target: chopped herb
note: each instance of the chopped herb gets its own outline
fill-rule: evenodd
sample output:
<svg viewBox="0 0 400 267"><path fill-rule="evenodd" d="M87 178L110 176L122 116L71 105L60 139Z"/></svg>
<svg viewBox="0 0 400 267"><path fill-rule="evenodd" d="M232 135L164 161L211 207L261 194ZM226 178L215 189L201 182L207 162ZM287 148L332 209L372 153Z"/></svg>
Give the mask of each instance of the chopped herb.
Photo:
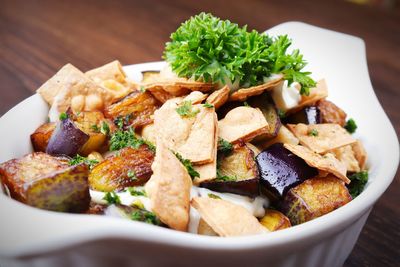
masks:
<svg viewBox="0 0 400 267"><path fill-rule="evenodd" d="M109 135L110 133L110 129L108 124L104 121L103 120L100 130L100 132L105 135Z"/></svg>
<svg viewBox="0 0 400 267"><path fill-rule="evenodd" d="M318 136L318 131L316 129L312 129L309 133L309 136Z"/></svg>
<svg viewBox="0 0 400 267"><path fill-rule="evenodd" d="M228 182L229 181L237 181L237 176L232 176L222 175L219 169L217 169L217 176L215 180L218 181Z"/></svg>
<svg viewBox="0 0 400 267"><path fill-rule="evenodd" d="M126 131L120 130L119 130L112 134L110 140L110 151L114 151L119 150L126 147L132 147L136 149L138 149L141 145L146 144L149 148L150 150L155 151L155 147L152 143L137 136L132 128L131 128Z"/></svg>
<svg viewBox="0 0 400 267"><path fill-rule="evenodd" d="M213 105L209 103L205 103L204 102L203 107L210 108L214 108L214 105Z"/></svg>
<svg viewBox="0 0 400 267"><path fill-rule="evenodd" d="M179 153L175 153L175 155L185 167L187 169L188 173L191 177L193 180L196 177L200 177L200 175L194 168L190 160L186 159L183 158Z"/></svg>
<svg viewBox="0 0 400 267"><path fill-rule="evenodd" d="M197 115L200 111L199 109L194 109L191 101L183 101L177 109L176 107L176 112L182 117L193 117Z"/></svg>
<svg viewBox="0 0 400 267"><path fill-rule="evenodd" d="M108 204L121 204L121 201L119 197L116 193L112 191L113 192L107 192L103 198L103 200L106 200Z"/></svg>
<svg viewBox="0 0 400 267"><path fill-rule="evenodd" d="M210 193L208 195L209 198L217 199L221 199L222 198L217 195Z"/></svg>
<svg viewBox="0 0 400 267"><path fill-rule="evenodd" d="M147 89L143 86L140 86L140 90L139 88L140 92L144 93L146 90Z"/></svg>
<svg viewBox="0 0 400 267"><path fill-rule="evenodd" d="M161 225L161 221L157 218L155 214L146 210L142 209L137 211L136 211L131 214L131 218L132 220L144 222L150 224L157 225Z"/></svg>
<svg viewBox="0 0 400 267"><path fill-rule="evenodd" d="M124 123L123 118L120 116L118 117L114 120L114 124L120 129L123 129Z"/></svg>
<svg viewBox="0 0 400 267"><path fill-rule="evenodd" d="M134 187L128 187L127 189L129 193L133 196L147 196L146 192L143 190L139 190Z"/></svg>
<svg viewBox="0 0 400 267"><path fill-rule="evenodd" d="M286 116L286 115L285 111L281 110L282 109L277 109L277 112L280 119L284 119Z"/></svg>
<svg viewBox="0 0 400 267"><path fill-rule="evenodd" d="M137 179L136 174L134 171L130 170L127 172L128 179L129 178L132 180L136 180Z"/></svg>
<svg viewBox="0 0 400 267"><path fill-rule="evenodd" d="M360 172L359 172L352 174L349 178L351 181L349 185L348 186L349 191L353 198L357 197L364 189L365 186L368 181L368 172L366 171L362 171Z"/></svg>
<svg viewBox="0 0 400 267"><path fill-rule="evenodd" d="M91 169L96 165L100 162L99 161L94 159L89 159L85 157L81 156L78 154L68 162L70 166L78 165L82 163L86 164L89 168L90 169Z"/></svg>
<svg viewBox="0 0 400 267"><path fill-rule="evenodd" d="M95 132L97 133L101 131L100 130L98 126L98 125L95 124L91 126L91 129Z"/></svg>
<svg viewBox="0 0 400 267"><path fill-rule="evenodd" d="M249 107L250 107L250 106L247 101L244 101L243 104L244 106Z"/></svg>
<svg viewBox="0 0 400 267"><path fill-rule="evenodd" d="M131 206L141 209L144 209L145 208L143 202L138 199L134 200L131 204Z"/></svg>
<svg viewBox="0 0 400 267"><path fill-rule="evenodd" d="M219 138L218 141L218 148L217 146L218 151L226 155L231 153L233 150L233 145L229 142L222 138Z"/></svg>
<svg viewBox="0 0 400 267"><path fill-rule="evenodd" d="M353 133L356 131L357 127L357 125L355 121L353 120L355 119L350 118L352 119L350 119L347 121L345 126L344 127L348 132L352 134Z"/></svg>
<svg viewBox="0 0 400 267"><path fill-rule="evenodd" d="M307 63L298 49L290 49L292 41L287 35L272 37L254 30L248 31L246 26L242 28L228 20L222 20L210 14L202 13L184 22L171 36L171 41L166 43L163 57L171 66L173 71L180 77L192 78L196 80L224 84L239 81L240 87L249 87L264 83L264 78L269 77L274 73L282 73L289 84L296 82L301 83L301 94L308 94L310 88L315 87L315 81L309 77L310 73L301 71Z"/></svg>
<svg viewBox="0 0 400 267"><path fill-rule="evenodd" d="M63 112L59 115L59 119L62 121L68 119L68 117L67 113Z"/></svg>

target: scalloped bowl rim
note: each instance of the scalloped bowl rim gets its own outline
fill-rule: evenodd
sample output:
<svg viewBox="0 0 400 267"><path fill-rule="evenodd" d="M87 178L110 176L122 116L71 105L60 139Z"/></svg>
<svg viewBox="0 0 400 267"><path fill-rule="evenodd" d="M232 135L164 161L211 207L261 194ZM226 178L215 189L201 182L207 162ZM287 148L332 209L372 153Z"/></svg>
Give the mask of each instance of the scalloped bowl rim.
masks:
<svg viewBox="0 0 400 267"><path fill-rule="evenodd" d="M384 155L390 157L388 161L375 161L373 157L368 163L371 168L371 180L362 194L346 205L328 214L301 225L266 235L225 238L202 236L170 230L141 223L112 218L97 216L56 213L37 209L27 206L0 194L0 210L13 210L1 224L0 231L0 257L12 258L17 257L26 257L45 254L70 247L94 241L112 239L123 239L153 243L185 249L237 251L287 246L300 246L302 242L318 235L328 236L342 230L369 211L378 198L382 195L392 181L397 169L399 160L399 144L394 129L378 101L374 92L369 78L365 54L365 44L360 38L320 28L300 22L287 22L276 26L266 32L273 33L289 33L295 43L302 38L296 35L297 32L306 32L311 36L329 37L353 46L357 48L356 56L364 90L362 101L358 100L357 105L363 102L372 106L379 125L381 134L384 130L384 146L374 147L372 139L362 139L372 145L367 147L370 156L372 151L378 152L377 158ZM5 129L5 125L12 128L12 118L27 109L32 109L38 105L45 106L44 101L36 94L21 102L3 116L0 120L0 129ZM153 62L124 66L125 71L134 78L138 79L138 70L157 70L165 63L161 62ZM20 234L10 236L15 223L27 217L31 218L31 228L23 230ZM356 121L360 123L359 131L363 137L372 137L363 131L368 128L361 117L356 115ZM49 230L54 235L41 238L39 234ZM6 140L5 130L0 130L0 140ZM53 223L62 223L63 228L49 227ZM338 98L337 104L341 107L341 102ZM332 91L328 80L328 88ZM8 159L0 158L2 162ZM39 119L44 123L44 118ZM0 141L0 146L4 141Z"/></svg>

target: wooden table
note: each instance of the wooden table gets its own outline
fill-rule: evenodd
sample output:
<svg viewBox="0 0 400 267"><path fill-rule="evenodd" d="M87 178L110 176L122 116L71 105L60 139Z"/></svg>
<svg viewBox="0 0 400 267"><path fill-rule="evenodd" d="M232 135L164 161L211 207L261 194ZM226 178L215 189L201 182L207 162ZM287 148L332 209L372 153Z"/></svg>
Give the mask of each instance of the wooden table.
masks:
<svg viewBox="0 0 400 267"><path fill-rule="evenodd" d="M400 130L400 111L399 107L400 91L400 11L398 7L390 10L374 7L363 6L341 1L230 1L222 2L213 0L207 1L112 1L8 1L0 0L0 115L20 101L33 94L38 87L55 73L60 67L69 62L83 70L99 66L117 58L124 64L160 60L164 44L179 24L190 16L203 11L211 12L219 16L261 31L279 23L293 20L305 22L358 36L366 40L369 69L373 85L380 100L399 134ZM399 172L393 183L374 208L356 246L344 266L400 266L400 220L399 195L400 177Z"/></svg>

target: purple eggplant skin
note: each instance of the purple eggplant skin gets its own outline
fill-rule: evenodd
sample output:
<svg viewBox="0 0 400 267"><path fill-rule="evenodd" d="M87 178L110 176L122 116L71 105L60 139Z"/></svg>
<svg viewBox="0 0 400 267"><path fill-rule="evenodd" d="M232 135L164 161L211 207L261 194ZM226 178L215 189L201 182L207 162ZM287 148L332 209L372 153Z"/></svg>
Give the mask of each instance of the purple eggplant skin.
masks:
<svg viewBox="0 0 400 267"><path fill-rule="evenodd" d="M287 123L296 124L300 123L309 124L318 124L322 123L322 120L320 111L318 107L316 106L308 106L293 114L284 119L284 122Z"/></svg>
<svg viewBox="0 0 400 267"><path fill-rule="evenodd" d="M206 188L217 192L221 192L232 193L251 197L253 198L259 196L259 177L255 177L255 178L245 180L235 181L217 181L201 182L200 187Z"/></svg>
<svg viewBox="0 0 400 267"><path fill-rule="evenodd" d="M307 165L305 161L292 153L284 147L282 143L276 143L269 147L258 155L256 159L260 175L260 191L268 197L274 202L283 199L286 194L290 189L306 180L315 176L319 173L317 170Z"/></svg>
<svg viewBox="0 0 400 267"><path fill-rule="evenodd" d="M57 126L50 139L47 147L46 152L51 155L64 155L72 157L76 156L78 152L81 148L89 139L89 135L85 133L76 126L73 121L68 118L58 122Z"/></svg>

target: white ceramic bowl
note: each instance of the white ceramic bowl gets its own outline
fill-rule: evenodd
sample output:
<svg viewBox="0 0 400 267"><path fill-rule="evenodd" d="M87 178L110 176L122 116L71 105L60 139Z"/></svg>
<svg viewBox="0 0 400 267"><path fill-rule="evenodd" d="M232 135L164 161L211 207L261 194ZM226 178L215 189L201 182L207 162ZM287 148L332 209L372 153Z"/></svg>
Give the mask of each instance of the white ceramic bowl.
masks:
<svg viewBox="0 0 400 267"><path fill-rule="evenodd" d="M160 266L243 266L341 266L350 253L373 205L388 187L396 172L399 160L399 144L394 130L377 99L370 82L365 54L365 45L359 38L297 22L289 22L277 26L267 31L272 34L288 34L293 40L293 46L299 48L309 62L308 69L312 70L315 78L326 77L330 93L329 97L355 119L359 127L357 133L365 145L369 155L370 180L364 192L349 204L315 220L285 230L258 236L230 238L219 238L193 235L153 226L138 222L98 216L65 214L41 210L29 207L0 194L0 266L7 266ZM24 155L31 151L29 136L36 128L46 120L48 108L40 96L34 95L16 106L0 119L0 162ZM162 66L162 62L126 66L125 69L129 76L139 80L141 70L157 70Z"/></svg>

